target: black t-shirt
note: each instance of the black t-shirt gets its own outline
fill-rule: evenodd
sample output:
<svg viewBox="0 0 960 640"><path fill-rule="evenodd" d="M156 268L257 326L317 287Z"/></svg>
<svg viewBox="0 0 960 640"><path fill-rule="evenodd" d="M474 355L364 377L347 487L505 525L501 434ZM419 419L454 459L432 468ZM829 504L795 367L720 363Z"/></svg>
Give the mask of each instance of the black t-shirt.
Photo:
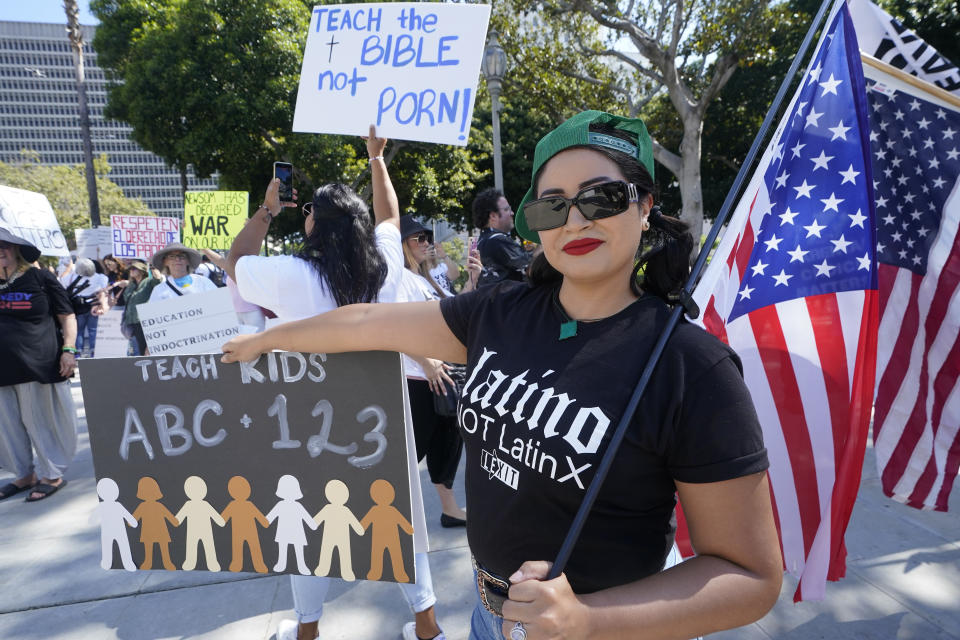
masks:
<svg viewBox="0 0 960 640"><path fill-rule="evenodd" d="M509 576L526 560L553 560L671 310L658 298L646 295L615 315L599 321L579 323L577 336L558 341L562 319L551 290L511 282L441 300L441 311L450 329L468 349L468 373L457 415L466 447L466 484L469 546L480 565L497 575ZM726 480L765 470L768 465L761 430L734 351L698 327L681 321L667 345L565 570L575 592L586 593L638 580L661 570L674 536L675 481L702 483Z"/></svg>
<svg viewBox="0 0 960 640"><path fill-rule="evenodd" d="M523 281L525 271L531 260L531 255L509 236L501 231L495 230L488 227L482 230L478 240L477 247L483 267L483 271L478 281L478 287L488 286L506 280Z"/></svg>
<svg viewBox="0 0 960 640"><path fill-rule="evenodd" d="M64 288L53 274L46 270L30 268L5 289L0 289L0 364L0 387L29 382L54 383L65 379L59 375L60 345L55 314L73 314L72 306Z"/></svg>

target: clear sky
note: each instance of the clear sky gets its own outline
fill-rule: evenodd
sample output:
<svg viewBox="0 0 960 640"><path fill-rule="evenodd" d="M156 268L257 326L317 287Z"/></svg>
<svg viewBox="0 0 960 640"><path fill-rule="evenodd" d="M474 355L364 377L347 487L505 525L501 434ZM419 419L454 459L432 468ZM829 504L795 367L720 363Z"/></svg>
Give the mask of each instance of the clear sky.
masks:
<svg viewBox="0 0 960 640"><path fill-rule="evenodd" d="M0 21L18 21L66 24L66 17L62 0L0 0ZM89 0L78 0L80 23L84 25L96 25L99 21L89 12Z"/></svg>

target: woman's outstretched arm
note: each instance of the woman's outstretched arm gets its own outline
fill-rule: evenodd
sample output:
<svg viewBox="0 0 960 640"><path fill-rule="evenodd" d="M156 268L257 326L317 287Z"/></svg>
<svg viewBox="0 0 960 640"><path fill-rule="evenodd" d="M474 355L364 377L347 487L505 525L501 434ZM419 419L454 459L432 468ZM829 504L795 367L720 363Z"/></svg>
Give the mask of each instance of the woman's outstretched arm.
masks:
<svg viewBox="0 0 960 640"><path fill-rule="evenodd" d="M447 361L461 363L466 362L466 348L452 333L443 318L438 301L412 303L348 305L304 320L282 324L258 334L238 336L223 346L223 362L251 361L261 354L273 350L334 353L339 352L380 350L395 351Z"/></svg>

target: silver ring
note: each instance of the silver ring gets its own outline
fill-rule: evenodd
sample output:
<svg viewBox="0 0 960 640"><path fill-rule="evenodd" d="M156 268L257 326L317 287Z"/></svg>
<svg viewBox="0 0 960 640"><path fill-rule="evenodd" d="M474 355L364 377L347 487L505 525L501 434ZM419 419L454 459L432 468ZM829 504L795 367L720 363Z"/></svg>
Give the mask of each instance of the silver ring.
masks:
<svg viewBox="0 0 960 640"><path fill-rule="evenodd" d="M510 632L510 636L511 640L526 640L527 636L527 632L522 622L517 621L513 627Z"/></svg>

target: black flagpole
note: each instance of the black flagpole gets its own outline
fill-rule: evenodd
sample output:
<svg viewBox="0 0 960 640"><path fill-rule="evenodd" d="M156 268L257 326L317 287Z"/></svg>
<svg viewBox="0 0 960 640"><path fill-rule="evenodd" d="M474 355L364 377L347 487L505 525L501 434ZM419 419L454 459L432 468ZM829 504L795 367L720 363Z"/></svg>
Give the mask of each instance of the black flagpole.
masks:
<svg viewBox="0 0 960 640"><path fill-rule="evenodd" d="M624 412L612 436L609 444L586 491L583 499L546 579L556 578L563 572L618 449L665 346L685 309L692 318L699 316L699 309L690 295L705 266L707 257L721 227L729 216L733 202L739 193L748 171L752 166L758 151L809 46L830 5L835 0L824 0L807 33L771 105L746 157L700 252L686 284L680 293L680 303L674 307L646 365Z"/></svg>

